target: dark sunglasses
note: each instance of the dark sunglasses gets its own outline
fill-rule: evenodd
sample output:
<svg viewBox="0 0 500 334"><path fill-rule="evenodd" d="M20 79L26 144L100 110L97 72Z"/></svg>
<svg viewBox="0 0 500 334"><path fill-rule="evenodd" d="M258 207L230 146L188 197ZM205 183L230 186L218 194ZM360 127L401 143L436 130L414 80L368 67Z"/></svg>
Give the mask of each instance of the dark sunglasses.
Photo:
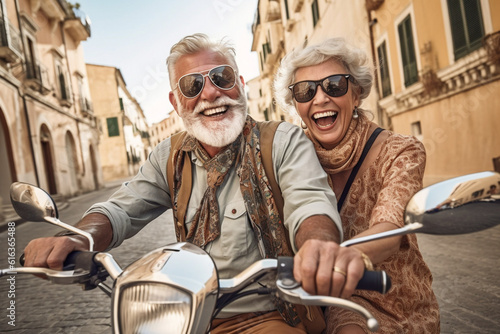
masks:
<svg viewBox="0 0 500 334"><path fill-rule="evenodd" d="M337 74L335 75L331 75L322 79L314 81L315 80L309 80L301 81L291 85L288 87L291 91L293 97L297 102L302 103L308 102L312 100L316 94L318 86L321 86L322 90L328 95L332 97L339 97L345 95L348 90L348 82L349 80L355 83L355 79L349 74Z"/></svg>
<svg viewBox="0 0 500 334"><path fill-rule="evenodd" d="M225 90L231 89L235 86L236 80L236 74L234 69L229 65L221 65L204 72L209 72L205 74L199 73L190 73L183 76L178 80L177 87L185 98L193 98L199 95L203 90L205 82L205 77L208 77L213 84L220 89Z"/></svg>

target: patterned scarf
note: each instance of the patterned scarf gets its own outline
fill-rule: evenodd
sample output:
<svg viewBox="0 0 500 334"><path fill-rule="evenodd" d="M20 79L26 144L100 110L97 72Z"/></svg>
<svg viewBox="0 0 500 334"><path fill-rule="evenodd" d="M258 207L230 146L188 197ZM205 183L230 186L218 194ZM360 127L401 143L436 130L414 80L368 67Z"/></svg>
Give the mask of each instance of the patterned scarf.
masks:
<svg viewBox="0 0 500 334"><path fill-rule="evenodd" d="M220 234L219 209L216 196L216 190L223 182L231 168L235 166L237 174L240 180L240 188L253 229L257 237L262 237L265 251L265 257L289 256L293 255L288 239L288 235L282 222L273 197L271 188L263 167L260 146L260 132L255 120L248 116L242 132L236 141L226 147L211 159L208 154L196 139L188 135L174 154L174 187L173 202L174 218L178 224L176 212L179 193L182 182L182 172L186 154L193 152L203 164L207 171L207 179L208 187L196 212L186 239L191 242L201 247L216 239Z"/></svg>
<svg viewBox="0 0 500 334"><path fill-rule="evenodd" d="M360 114L358 119L352 119L349 125L349 127L344 137L338 145L332 149L325 149L311 134L309 130L305 130L306 135L310 138L313 143L320 162L327 174L331 175L354 168L361 156L364 147L369 137L371 123L364 115Z"/></svg>
<svg viewBox="0 0 500 334"><path fill-rule="evenodd" d="M216 239L220 234L219 209L217 202L216 192L218 187L222 184L229 171L235 163L236 154L239 149L241 141L241 134L234 142L226 147L213 157L210 157L206 151L197 140L190 136L187 137L182 146L181 150L185 152L193 152L202 163L207 172L207 188L193 219L193 222L186 238L189 241L201 247ZM184 160L180 158L178 161Z"/></svg>

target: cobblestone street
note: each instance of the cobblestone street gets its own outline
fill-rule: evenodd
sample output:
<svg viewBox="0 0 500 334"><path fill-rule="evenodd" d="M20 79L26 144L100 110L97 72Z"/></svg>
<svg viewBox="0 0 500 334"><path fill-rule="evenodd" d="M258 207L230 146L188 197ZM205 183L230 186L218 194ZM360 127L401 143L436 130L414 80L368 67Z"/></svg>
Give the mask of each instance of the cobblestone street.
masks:
<svg viewBox="0 0 500 334"><path fill-rule="evenodd" d="M419 241L422 252L434 275L434 286L441 308L441 325L442 333L500 333L500 269L497 265L500 246L500 225L492 229L472 234L459 236L438 236L419 235ZM7 277L2 277L0 284L0 307L2 311L0 332L31 334L46 333L111 333L110 318L111 300L101 290L83 291L77 286L55 285L29 275L16 275L15 280L15 299L7 298L9 287ZM124 266L140 257L147 252L172 241L172 230L165 218L161 218L148 226L133 238L126 241L118 248L111 252L120 265ZM94 193L85 195L70 201L69 206L61 211L61 220L74 224L91 203L106 199L115 188L108 188ZM23 248L32 238L57 233L60 229L44 223L24 223L16 227L16 259L20 256ZM0 267L7 268L6 247L7 231L0 234ZM10 300L15 300L15 327L9 325L8 310Z"/></svg>

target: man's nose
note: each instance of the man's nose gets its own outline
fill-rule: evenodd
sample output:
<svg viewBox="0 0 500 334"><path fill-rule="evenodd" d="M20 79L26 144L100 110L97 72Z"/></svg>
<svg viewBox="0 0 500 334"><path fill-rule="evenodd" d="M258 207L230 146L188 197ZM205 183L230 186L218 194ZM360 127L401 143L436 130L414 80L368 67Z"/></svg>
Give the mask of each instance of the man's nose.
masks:
<svg viewBox="0 0 500 334"><path fill-rule="evenodd" d="M208 101L213 101L217 98L221 96L221 90L216 86L211 81L208 76L204 78L205 80L205 84L203 89L201 93L201 98Z"/></svg>

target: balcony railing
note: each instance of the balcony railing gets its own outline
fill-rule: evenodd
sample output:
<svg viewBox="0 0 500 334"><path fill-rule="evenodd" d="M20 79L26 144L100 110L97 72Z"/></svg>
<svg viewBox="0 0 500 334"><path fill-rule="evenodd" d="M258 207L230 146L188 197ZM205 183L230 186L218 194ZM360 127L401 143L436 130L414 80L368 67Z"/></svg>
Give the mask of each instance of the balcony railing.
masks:
<svg viewBox="0 0 500 334"><path fill-rule="evenodd" d="M25 65L25 74L26 72L25 80L25 84L32 89L37 91L44 95L48 94L51 90L49 83L47 70L43 67L35 63L30 61L26 61L24 65Z"/></svg>
<svg viewBox="0 0 500 334"><path fill-rule="evenodd" d="M14 62L21 58L22 51L21 48L21 43L20 34L10 25L8 21L0 17L0 58L4 59L8 62Z"/></svg>
<svg viewBox="0 0 500 334"><path fill-rule="evenodd" d="M80 97L80 104L81 110L84 115L85 116L94 114L93 113L93 107L91 102L88 98L84 97Z"/></svg>

